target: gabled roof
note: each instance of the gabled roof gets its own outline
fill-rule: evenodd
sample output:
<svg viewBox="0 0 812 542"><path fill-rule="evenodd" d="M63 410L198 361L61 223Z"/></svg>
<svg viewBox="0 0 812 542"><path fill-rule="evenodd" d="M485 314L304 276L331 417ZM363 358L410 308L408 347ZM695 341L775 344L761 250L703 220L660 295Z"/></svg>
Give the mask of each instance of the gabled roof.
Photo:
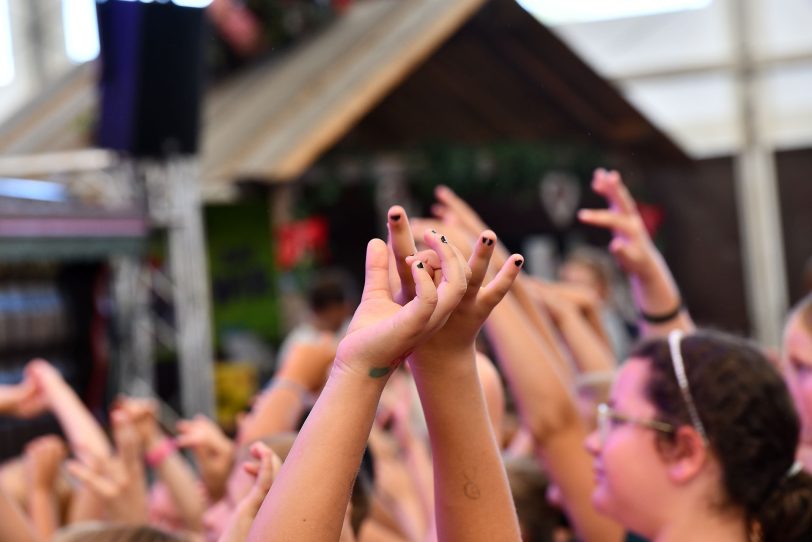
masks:
<svg viewBox="0 0 812 542"><path fill-rule="evenodd" d="M304 172L322 153L343 140L390 148L434 137L473 142L497 138L582 138L598 145L651 155L658 159L687 160L682 151L629 104L612 85L597 75L551 32L511 0L358 0L337 20L314 38L213 88L206 97L202 149L204 192L212 197L227 190L234 179L292 180ZM0 129L0 153L29 153L59 150L84 145L80 137L57 134L76 133L77 120L89 115L96 98L92 67L81 67Z"/></svg>

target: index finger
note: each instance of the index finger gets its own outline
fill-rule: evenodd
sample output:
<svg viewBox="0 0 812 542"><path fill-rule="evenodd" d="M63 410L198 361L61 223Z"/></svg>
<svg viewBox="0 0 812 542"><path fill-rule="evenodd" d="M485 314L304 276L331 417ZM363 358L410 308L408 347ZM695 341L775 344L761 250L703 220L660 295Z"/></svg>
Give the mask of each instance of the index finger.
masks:
<svg viewBox="0 0 812 542"><path fill-rule="evenodd" d="M625 214L629 214L638 213L635 202L621 178L620 174L616 170L608 171L600 168L595 171L593 178L593 189L607 199L611 206Z"/></svg>
<svg viewBox="0 0 812 542"><path fill-rule="evenodd" d="M414 282L412 278L410 266L405 261L406 257L412 255L417 251L406 211L403 207L396 205L389 209L387 222L388 234L388 244L394 256L394 262L403 292L403 298L410 299L414 296Z"/></svg>

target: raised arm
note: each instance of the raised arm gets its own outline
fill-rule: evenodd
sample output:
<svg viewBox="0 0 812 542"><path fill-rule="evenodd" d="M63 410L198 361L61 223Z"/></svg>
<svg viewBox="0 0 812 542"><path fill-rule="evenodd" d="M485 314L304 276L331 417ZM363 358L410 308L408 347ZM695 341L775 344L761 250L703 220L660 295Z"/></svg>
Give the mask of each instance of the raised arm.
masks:
<svg viewBox="0 0 812 542"><path fill-rule="evenodd" d="M195 472L180 452L173 439L164 434L156 419L157 406L155 402L149 399L124 397L118 401L118 406L129 415L135 426L141 439L141 446L146 462L166 487L188 530L199 532L203 529L202 519L205 508L204 496L200 490Z"/></svg>
<svg viewBox="0 0 812 542"><path fill-rule="evenodd" d="M37 535L26 517L23 513L9 497L0 488L0 542L40 542L45 540Z"/></svg>
<svg viewBox="0 0 812 542"><path fill-rule="evenodd" d="M28 510L31 521L36 531L43 540L50 540L54 533L60 526L57 500L55 492L55 485L60 471L60 467L67 454L66 446L60 438L54 435L46 435L33 440L26 445L25 452L25 464L28 484Z"/></svg>
<svg viewBox="0 0 812 542"><path fill-rule="evenodd" d="M553 359L558 366L559 374L569 383L574 382L574 370L556 335L549 313L534 300L531 289L530 276L521 272L512 285L510 294L517 302L536 331L544 340L548 348L552 351ZM473 209L461 198L448 187L440 186L435 189L436 204L432 208L433 213L442 220L444 232L450 228L463 230L471 241L476 239L480 232L486 230L487 226ZM496 239L491 260L491 273L502 266L510 255L507 249L500 241ZM458 247L464 247L455 241Z"/></svg>
<svg viewBox="0 0 812 542"><path fill-rule="evenodd" d="M32 381L50 410L55 415L67 438L71 448L75 454L84 460L83 456L88 454L96 458L105 458L110 456L112 452L110 444L101 427L73 390L65 381L57 370L46 361L37 359L30 362L26 368L26 377Z"/></svg>
<svg viewBox="0 0 812 542"><path fill-rule="evenodd" d="M489 229L477 239L469 263L471 274L465 296L442 329L414 350L409 359L425 414L430 437L434 470L435 503L437 538L440 542L519 541L521 537L512 498L478 375L474 342L481 326L494 306L502 299L518 274L523 261L519 255L508 256L501 269L487 286L482 287L496 236ZM453 254L454 247L444 242L439 249ZM449 393L449 386L453 384L453 393ZM434 267L429 259L425 265Z"/></svg>
<svg viewBox="0 0 812 542"><path fill-rule="evenodd" d="M579 416L573 397L561 378L556 364L550 362L551 351L528 322L517 302L508 295L492 312L486 323L486 330L516 403L523 423L531 432L537 444L538 455L552 480L561 490L565 510L581 540L588 542L617 542L623 536L620 527L595 511L591 503L591 494L595 484L591 459L583 445L587 432Z"/></svg>
<svg viewBox="0 0 812 542"><path fill-rule="evenodd" d="M218 542L246 542L253 522L273 482L274 477L281 467L281 460L268 446L261 442L255 442L250 449L250 454L254 461L246 461L240 467L254 478L254 482L246 495L240 500L228 521Z"/></svg>
<svg viewBox="0 0 812 542"><path fill-rule="evenodd" d="M345 337L340 343L329 379L303 427L259 512L249 535L251 541L332 541L340 538L352 485L359 466L383 388L391 371L419 341L442 325L459 301L465 286L463 273L461 285L458 274L447 284L435 287L429 274L416 263L411 266L412 277L417 285L415 297L402 307L392 299L389 283L387 247L381 240L371 240L367 249L365 286L361 300Z"/></svg>
<svg viewBox="0 0 812 542"><path fill-rule="evenodd" d="M272 434L296 430L304 410L312 403L311 399L322 387L331 364L335 356L335 347L331 338L326 338L316 344L296 344L290 350L279 371L268 388L261 393L251 411L241 425L237 441L244 446Z"/></svg>
<svg viewBox="0 0 812 542"><path fill-rule="evenodd" d="M649 236L635 203L617 171L597 169L594 174L592 185L594 191L607 199L610 208L603 210L581 210L578 215L581 222L611 230L613 234L609 249L628 276L635 304L640 316L641 333L645 336L664 336L674 329L680 329L687 332L694 330L695 326L683 302L670 270Z"/></svg>
<svg viewBox="0 0 812 542"><path fill-rule="evenodd" d="M616 367L616 362L610 346L596 330L585 314L572 298L562 294L555 287L543 286L538 292L550 315L555 325L568 347L579 373L611 373Z"/></svg>
<svg viewBox="0 0 812 542"><path fill-rule="evenodd" d="M180 420L177 424L178 436L175 441L178 447L191 450L198 467L201 480L206 488L210 501L215 503L225 495L227 480L234 464L235 444L227 437L216 423L204 415L198 415L190 420Z"/></svg>

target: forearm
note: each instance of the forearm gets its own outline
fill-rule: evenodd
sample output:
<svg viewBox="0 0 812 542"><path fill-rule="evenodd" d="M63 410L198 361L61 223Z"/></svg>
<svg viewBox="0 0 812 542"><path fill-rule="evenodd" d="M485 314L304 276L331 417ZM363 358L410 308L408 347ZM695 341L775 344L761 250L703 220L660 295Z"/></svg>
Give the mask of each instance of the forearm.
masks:
<svg viewBox="0 0 812 542"><path fill-rule="evenodd" d="M442 541L499 541L521 540L514 507L503 465L491 427L474 360L474 353L472 349L452 355L444 353L441 359L429 359L432 355L416 354L414 358L420 362L411 364L428 424L434 466L435 504L438 539ZM454 392L449 393L451 382Z"/></svg>
<svg viewBox="0 0 812 542"><path fill-rule="evenodd" d="M571 352L580 373L605 372L614 370L616 366L616 361L609 347L594 331L592 327L579 312L574 311L564 314L558 321L558 327Z"/></svg>
<svg viewBox="0 0 812 542"><path fill-rule="evenodd" d="M36 487L31 489L28 497L28 510L30 519L35 531L42 540L50 540L53 534L59 527L59 521L56 506L55 497L52 491L47 488L38 488Z"/></svg>
<svg viewBox="0 0 812 542"><path fill-rule="evenodd" d="M324 389L300 432L256 518L249 539L255 542L278 541L320 542L339 539L351 491L369 435L385 380L334 368Z"/></svg>
<svg viewBox="0 0 812 542"><path fill-rule="evenodd" d="M290 385L277 382L261 394L251 412L241 426L237 441L243 445L249 444L264 437L278 433L291 431L295 430L304 410L302 391L297 389L295 384Z"/></svg>
<svg viewBox="0 0 812 542"><path fill-rule="evenodd" d="M186 528L193 531L198 531L202 529L202 517L205 510L205 503L194 472L178 450L173 450L154 467L156 474L166 486L176 507L184 521ZM153 447L162 444L160 439L167 438L162 436L147 445Z"/></svg>
<svg viewBox="0 0 812 542"><path fill-rule="evenodd" d="M538 447L538 456L551 480L560 489L564 508L578 535L578 539L584 542L619 542L623 536L623 531L620 525L597 512L591 502L591 497L595 483L592 460L583 444L586 437L586 432L581 422L577 420L566 429L558 432L546 440L543 446Z"/></svg>
<svg viewBox="0 0 812 542"><path fill-rule="evenodd" d="M575 377L572 365L560 344L550 317L544 309L533 300L526 283L528 277L524 274L520 274L512 285L510 293L503 302L509 298L515 300L539 337L541 337L550 352L548 359L556 364L560 375L566 382L573 382Z"/></svg>
<svg viewBox="0 0 812 542"><path fill-rule="evenodd" d="M680 306L682 302L679 290L668 267L661 255L657 252L645 267L645 271L629 277L634 302L638 312L650 315L662 315L670 313ZM660 323L652 323L640 318L641 335L648 337L664 336L674 329L680 329L687 332L693 331L695 326L686 308L682 308L678 315L666 322Z"/></svg>
<svg viewBox="0 0 812 542"><path fill-rule="evenodd" d="M10 499L4 492L0 490L0 542L38 542L42 539L35 532L25 516L22 512Z"/></svg>
<svg viewBox="0 0 812 542"><path fill-rule="evenodd" d="M58 420L67 438L74 453L87 464L85 455L89 455L93 458L104 460L112 454L112 448L104 432L99 424L77 395L65 381L59 381L51 385L47 391L48 401L51 406L51 410Z"/></svg>
<svg viewBox="0 0 812 542"><path fill-rule="evenodd" d="M434 512L433 475L431 458L424 441L412 435L409 441L405 447L406 461L407 467L412 479L415 490L419 498L424 517L429 518L433 516Z"/></svg>
<svg viewBox="0 0 812 542"><path fill-rule="evenodd" d="M572 395L564 385L557 365L549 361L553 354L527 321L514 300L509 295L495 307L485 324L485 328L496 353L496 358L516 401L524 426L528 428L536 440L543 440L549 434L578 416Z"/></svg>

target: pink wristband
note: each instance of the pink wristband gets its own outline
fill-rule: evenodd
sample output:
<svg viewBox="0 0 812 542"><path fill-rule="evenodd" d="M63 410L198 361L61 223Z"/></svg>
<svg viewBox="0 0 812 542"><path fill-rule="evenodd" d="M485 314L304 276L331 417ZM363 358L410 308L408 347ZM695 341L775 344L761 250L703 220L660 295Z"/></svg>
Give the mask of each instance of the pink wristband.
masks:
<svg viewBox="0 0 812 542"><path fill-rule="evenodd" d="M165 461L167 457L176 451L177 447L173 439L165 437L159 441L159 443L149 449L145 454L145 461L150 467L155 468Z"/></svg>

